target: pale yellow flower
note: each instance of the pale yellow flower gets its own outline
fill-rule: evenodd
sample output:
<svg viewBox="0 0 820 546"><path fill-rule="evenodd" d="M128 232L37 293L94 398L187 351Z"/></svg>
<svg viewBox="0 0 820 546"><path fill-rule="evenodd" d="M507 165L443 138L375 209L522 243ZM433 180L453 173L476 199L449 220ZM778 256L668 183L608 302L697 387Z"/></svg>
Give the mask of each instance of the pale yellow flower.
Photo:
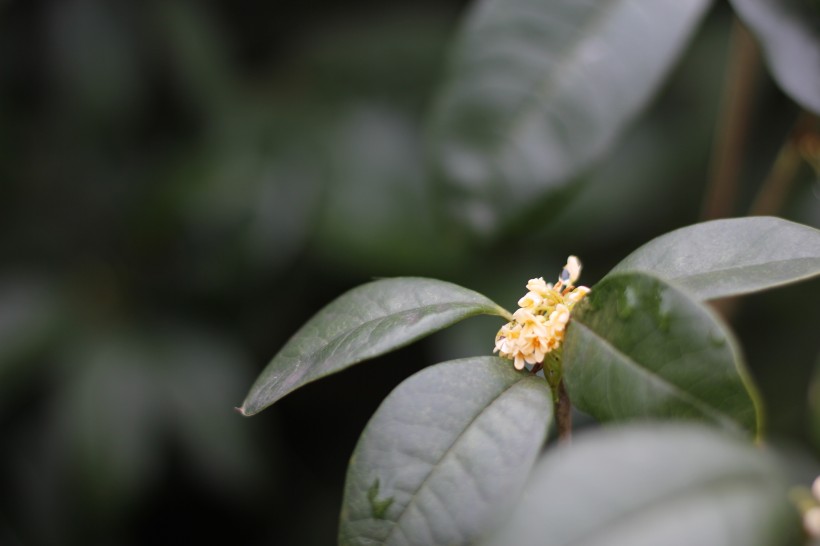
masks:
<svg viewBox="0 0 820 546"><path fill-rule="evenodd" d="M529 280L526 286L528 290L539 295L543 298L552 290L552 284L547 284L542 277Z"/></svg>
<svg viewBox="0 0 820 546"><path fill-rule="evenodd" d="M518 301L518 306L521 308L536 308L544 302L543 297L534 291L530 291L523 297Z"/></svg>
<svg viewBox="0 0 820 546"><path fill-rule="evenodd" d="M549 322L553 325L553 329L557 331L563 331L570 318L569 308L563 304L558 304L549 316Z"/></svg>
<svg viewBox="0 0 820 546"><path fill-rule="evenodd" d="M543 362L547 354L559 348L564 338L564 333L570 318L572 308L590 292L589 288L581 286L577 287L573 286L580 274L581 265L576 256L570 256L557 283L553 285L545 282L543 278L530 279L526 286L529 291L518 302L519 308L513 315L513 320L503 326L496 335L494 352L498 352L500 356L513 360L516 369L523 369L526 364L539 365Z"/></svg>

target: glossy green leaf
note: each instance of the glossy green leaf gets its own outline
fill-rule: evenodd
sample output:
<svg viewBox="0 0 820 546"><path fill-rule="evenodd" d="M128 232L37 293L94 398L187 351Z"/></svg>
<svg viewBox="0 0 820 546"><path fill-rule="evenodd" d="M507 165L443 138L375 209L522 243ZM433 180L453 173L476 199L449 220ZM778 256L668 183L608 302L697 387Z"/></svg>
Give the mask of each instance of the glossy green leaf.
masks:
<svg viewBox="0 0 820 546"><path fill-rule="evenodd" d="M695 419L710 422L729 428L757 432L761 425L756 393L747 376L741 357L731 334L707 307L659 279L640 273L612 275L598 284L576 310L567 332L564 348L565 381L572 401L578 408L603 421L640 418Z"/></svg>
<svg viewBox="0 0 820 546"><path fill-rule="evenodd" d="M800 105L816 114L820 114L820 22L820 4L815 0L730 0L733 6L742 20L747 24L760 42L768 67L780 87Z"/></svg>
<svg viewBox="0 0 820 546"><path fill-rule="evenodd" d="M552 416L552 401L549 387L543 379L528 373L516 371L509 361L493 357L478 357L447 362L425 369L401 384L383 403L364 430L352 457L348 471L341 521L339 545L346 546L423 544L427 546L471 544L488 529L517 497L544 442Z"/></svg>
<svg viewBox="0 0 820 546"><path fill-rule="evenodd" d="M682 228L663 235L637 249L618 264L610 274L628 271L644 271L674 282L692 294L704 300L753 292L804 280L820 275L820 231L814 228L774 217L750 217L710 221Z"/></svg>
<svg viewBox="0 0 820 546"><path fill-rule="evenodd" d="M607 150L624 127L647 102L691 36L710 0L611 0L606 2L583 0L486 0L477 2L459 37L446 81L432 117L433 164L450 189L448 214L457 216L476 229L490 231L535 205L540 199L557 190Z"/></svg>
<svg viewBox="0 0 820 546"><path fill-rule="evenodd" d="M347 292L321 310L296 333L265 368L251 389L239 411L246 416L257 413L292 391L312 381L344 369L354 364L389 352L471 316L486 314L508 317L509 313L481 294L447 282L422 278L405 277L374 281Z"/></svg>
<svg viewBox="0 0 820 546"><path fill-rule="evenodd" d="M788 502L786 481L773 460L761 450L704 427L668 423L611 428L583 434L570 444L551 451L537 464L522 502L511 522L490 544L497 546L763 546L796 544L801 532L797 511Z"/></svg>

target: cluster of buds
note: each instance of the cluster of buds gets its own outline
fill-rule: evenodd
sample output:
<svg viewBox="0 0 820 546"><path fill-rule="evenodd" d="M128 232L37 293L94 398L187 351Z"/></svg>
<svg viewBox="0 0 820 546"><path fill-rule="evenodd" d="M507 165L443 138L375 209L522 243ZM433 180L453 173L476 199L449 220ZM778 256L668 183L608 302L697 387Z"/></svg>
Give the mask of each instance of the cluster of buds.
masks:
<svg viewBox="0 0 820 546"><path fill-rule="evenodd" d="M803 514L803 523L805 531L813 538L820 538L820 506L816 505L820 502L820 476L814 482L812 486L812 494L815 505L805 510Z"/></svg>
<svg viewBox="0 0 820 546"><path fill-rule="evenodd" d="M525 363L540 367L546 355L561 346L572 308L591 291L582 285L575 288L574 284L580 276L581 265L576 256L570 256L555 285L546 283L543 278L531 279L527 284L528 293L518 301L519 308L513 315L513 320L503 326L496 335L494 352L498 352L500 356L514 361L515 368L520 370L525 367Z"/></svg>

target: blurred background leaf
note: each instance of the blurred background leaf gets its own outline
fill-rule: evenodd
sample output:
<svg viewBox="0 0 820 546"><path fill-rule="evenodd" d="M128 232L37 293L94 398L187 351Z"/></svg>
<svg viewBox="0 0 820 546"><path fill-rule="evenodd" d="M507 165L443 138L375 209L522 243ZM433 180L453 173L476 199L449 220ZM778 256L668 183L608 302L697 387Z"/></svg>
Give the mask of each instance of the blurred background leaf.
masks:
<svg viewBox="0 0 820 546"><path fill-rule="evenodd" d="M526 493L526 501L518 506L512 523L489 544L531 546L542 544L561 545L647 545L660 543L681 546L692 543L733 546L797 545L802 541L802 531L798 513L787 499L788 481L779 470L774 457L743 442L706 428L659 423L645 423L638 425L610 427L597 434L580 435L571 445L564 445L546 454L537 464Z"/></svg>
<svg viewBox="0 0 820 546"><path fill-rule="evenodd" d="M742 20L750 27L763 50L768 67L780 87L796 102L806 109L820 115L820 22L820 4L814 0L730 0L733 6Z"/></svg>
<svg viewBox="0 0 820 546"><path fill-rule="evenodd" d="M432 122L432 160L443 183L444 214L456 217L474 230L489 236L526 213L543 210L545 199L555 195L610 147L627 124L646 105L688 41L709 4L708 0L677 2L616 1L607 3L535 0L489 0L476 3L462 28Z"/></svg>

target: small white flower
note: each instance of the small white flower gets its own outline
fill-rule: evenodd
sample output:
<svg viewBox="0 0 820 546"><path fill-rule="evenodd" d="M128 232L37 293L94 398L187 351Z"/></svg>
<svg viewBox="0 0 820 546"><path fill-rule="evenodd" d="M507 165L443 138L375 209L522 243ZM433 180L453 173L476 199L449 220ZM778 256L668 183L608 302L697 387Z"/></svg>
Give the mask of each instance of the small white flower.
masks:
<svg viewBox="0 0 820 546"><path fill-rule="evenodd" d="M542 277L529 280L526 286L528 290L535 293L539 295L543 298L552 290L552 285L545 282L544 278Z"/></svg>
<svg viewBox="0 0 820 546"><path fill-rule="evenodd" d="M522 308L536 308L544 302L543 297L534 291L530 291L523 297L518 301L518 306Z"/></svg>
<svg viewBox="0 0 820 546"><path fill-rule="evenodd" d="M562 304L558 304L555 309L549 316L549 321L555 331L563 331L570 318L570 312L566 305Z"/></svg>

